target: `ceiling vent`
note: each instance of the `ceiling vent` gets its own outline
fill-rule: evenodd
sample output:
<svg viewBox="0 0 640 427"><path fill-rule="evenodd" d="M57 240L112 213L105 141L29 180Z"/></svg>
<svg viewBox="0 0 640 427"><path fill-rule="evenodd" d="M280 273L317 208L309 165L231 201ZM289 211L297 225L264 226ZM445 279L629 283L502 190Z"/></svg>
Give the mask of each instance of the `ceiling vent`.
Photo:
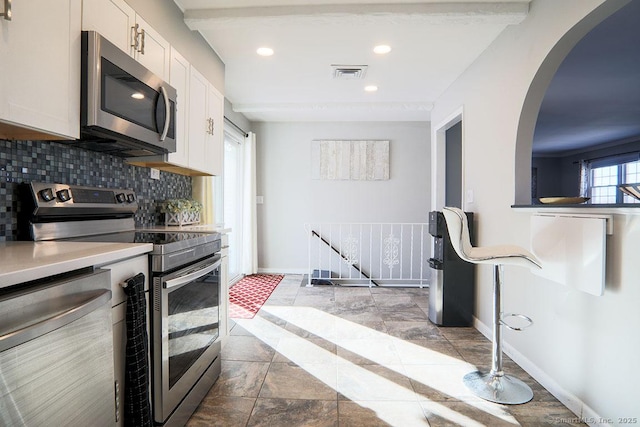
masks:
<svg viewBox="0 0 640 427"><path fill-rule="evenodd" d="M341 79L345 80L354 79L364 79L368 66L366 65L331 65L331 75L333 79Z"/></svg>

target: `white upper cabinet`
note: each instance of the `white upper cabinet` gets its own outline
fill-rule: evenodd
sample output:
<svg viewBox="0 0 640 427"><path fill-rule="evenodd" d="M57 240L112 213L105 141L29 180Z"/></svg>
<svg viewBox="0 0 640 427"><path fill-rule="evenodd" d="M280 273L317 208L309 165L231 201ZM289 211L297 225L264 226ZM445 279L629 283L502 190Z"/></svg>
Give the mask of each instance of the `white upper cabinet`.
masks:
<svg viewBox="0 0 640 427"><path fill-rule="evenodd" d="M152 72L165 80L169 80L170 56L170 44L150 26L123 0L83 0L82 25L82 30L93 30L99 33L121 49L133 57Z"/></svg>
<svg viewBox="0 0 640 427"><path fill-rule="evenodd" d="M189 156L188 167L194 169L205 172L206 166L205 147L209 143L212 136L210 132L210 125L207 100L208 96L208 88L210 84L205 77L191 66L190 76L189 107Z"/></svg>
<svg viewBox="0 0 640 427"><path fill-rule="evenodd" d="M176 152L168 154L168 161L176 165L188 167L188 129L187 124L189 105L189 83L190 65L188 61L174 49L171 47L170 75L169 84L177 90L176 113Z"/></svg>
<svg viewBox="0 0 640 427"><path fill-rule="evenodd" d="M12 20L0 19L0 139L73 139L79 137L80 95L81 0L29 0L12 2Z"/></svg>
<svg viewBox="0 0 640 427"><path fill-rule="evenodd" d="M136 18L136 26L132 32L132 36L135 36L133 42L135 52L134 58L152 72L166 81L169 81L170 57L170 44L138 15Z"/></svg>
<svg viewBox="0 0 640 427"><path fill-rule="evenodd" d="M189 168L202 172L207 175L221 175L223 171L223 119L224 98L206 78L191 66L190 80L189 123Z"/></svg>
<svg viewBox="0 0 640 427"><path fill-rule="evenodd" d="M210 83L208 93L208 114L211 121L211 135L205 150L205 156L207 163L205 170L213 175L222 175L223 171L224 141L224 133L223 129L224 119L224 96Z"/></svg>
<svg viewBox="0 0 640 427"><path fill-rule="evenodd" d="M89 31L96 31L115 45L132 56L134 51L132 46L133 32L132 28L135 28L136 15L135 11L126 3L122 0L83 0L82 21L82 29Z"/></svg>

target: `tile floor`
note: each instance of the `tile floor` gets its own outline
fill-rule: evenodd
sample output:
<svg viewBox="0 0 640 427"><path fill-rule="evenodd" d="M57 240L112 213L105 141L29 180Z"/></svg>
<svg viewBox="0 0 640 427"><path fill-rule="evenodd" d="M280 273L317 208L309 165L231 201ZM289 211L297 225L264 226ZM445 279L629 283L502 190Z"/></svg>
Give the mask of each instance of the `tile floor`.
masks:
<svg viewBox="0 0 640 427"><path fill-rule="evenodd" d="M395 426L570 426L581 425L571 412L505 355L505 370L527 382L534 391L534 400L524 405L497 405L471 396L461 382L462 375L478 367L487 368L490 363L491 343L474 328L438 327L428 321L428 289L404 288L364 288L324 286L309 287L301 286L302 276L287 274L254 319L237 319L223 352L221 376L188 422L187 426L265 426L274 427L321 426L360 427Z"/></svg>

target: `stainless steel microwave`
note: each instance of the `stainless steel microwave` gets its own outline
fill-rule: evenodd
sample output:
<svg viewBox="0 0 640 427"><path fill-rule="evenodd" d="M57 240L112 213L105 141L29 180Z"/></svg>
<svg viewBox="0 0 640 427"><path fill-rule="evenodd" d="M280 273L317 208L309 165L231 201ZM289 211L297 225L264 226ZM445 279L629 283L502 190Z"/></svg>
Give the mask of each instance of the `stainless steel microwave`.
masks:
<svg viewBox="0 0 640 427"><path fill-rule="evenodd" d="M82 42L81 139L73 144L84 148L124 157L133 157L176 152L176 90L95 31L82 31Z"/></svg>

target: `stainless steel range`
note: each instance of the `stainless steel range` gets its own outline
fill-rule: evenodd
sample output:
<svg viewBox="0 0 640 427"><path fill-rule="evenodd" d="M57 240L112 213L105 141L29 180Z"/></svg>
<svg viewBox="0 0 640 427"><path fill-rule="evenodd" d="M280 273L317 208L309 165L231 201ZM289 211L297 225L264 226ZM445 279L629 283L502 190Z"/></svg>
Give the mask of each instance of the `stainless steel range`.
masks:
<svg viewBox="0 0 640 427"><path fill-rule="evenodd" d="M162 425L184 425L220 374L220 312L221 234L195 232L136 230L133 216L139 207L133 190L99 188L47 183L30 183L29 188L32 204L26 228L32 240L61 240L110 242L153 243L153 250L149 256L152 287L149 308L152 383L151 388L152 403L155 423Z"/></svg>

